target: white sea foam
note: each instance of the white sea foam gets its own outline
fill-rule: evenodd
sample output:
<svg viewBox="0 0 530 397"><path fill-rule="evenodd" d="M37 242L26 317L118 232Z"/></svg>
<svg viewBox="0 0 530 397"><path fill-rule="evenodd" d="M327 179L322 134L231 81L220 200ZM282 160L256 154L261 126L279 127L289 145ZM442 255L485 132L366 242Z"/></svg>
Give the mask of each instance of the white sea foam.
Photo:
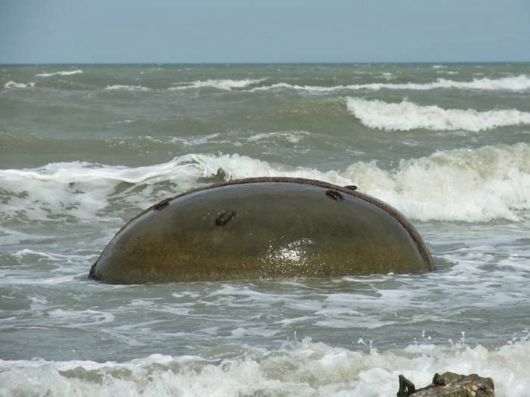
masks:
<svg viewBox="0 0 530 397"><path fill-rule="evenodd" d="M34 82L25 83L21 83L13 81L8 81L8 82L4 84L4 88L8 89L17 88L32 88L36 85L35 84Z"/></svg>
<svg viewBox="0 0 530 397"><path fill-rule="evenodd" d="M34 169L16 169L0 170L0 186L20 198L12 198L7 204L0 209L0 213L5 214L5 219L11 218L10 211L19 215L25 214L29 219L40 220L48 219L48 213L73 216L82 219L93 219L96 213L106 207L109 199L116 198L116 189L123 185L124 203L147 199L150 195L152 200L158 198L156 185L160 183L165 184L167 189L174 187L177 181L183 183L187 182L186 189L191 187L186 177L186 169L188 165L185 158L152 166L132 168L117 166L104 166L83 162L53 163ZM129 194L135 188L140 188L140 192Z"/></svg>
<svg viewBox="0 0 530 397"><path fill-rule="evenodd" d="M257 175L271 175L280 172L281 167L274 167L268 163L242 156L186 155L165 163L149 166L132 168L119 166L100 165L84 162L53 163L34 169L14 169L0 170L0 188L10 193L11 197L0 209L0 213L6 219L23 216L28 220L45 220L60 214L60 218L71 216L81 219L94 219L97 213L105 209L109 202L119 200L122 205L137 205L142 207L159 199L196 186L199 178L207 178L216 174L219 169L225 170L228 175L236 175L240 177L249 177Z"/></svg>
<svg viewBox="0 0 530 397"><path fill-rule="evenodd" d="M474 132L512 125L530 125L530 113L513 109L484 111L480 112L472 109L444 109L435 105L427 106L421 106L407 100L397 103L389 103L378 100L371 100L349 97L347 101L347 109L367 127L380 129L406 131L417 129L442 130L462 130Z"/></svg>
<svg viewBox="0 0 530 397"><path fill-rule="evenodd" d="M280 131L276 132L271 132L259 133L251 136L247 138L247 142L253 142L273 140L278 141L276 140L286 141L292 144L296 144L303 140L303 138L310 135L310 133L306 131Z"/></svg>
<svg viewBox="0 0 530 397"><path fill-rule="evenodd" d="M292 90L314 92L329 92L348 89L348 88L355 89L353 86L348 86L344 85L338 86L321 86L299 85L280 82L269 85L255 87L246 91L252 92L269 91L274 90L281 90L283 89L288 90Z"/></svg>
<svg viewBox="0 0 530 397"><path fill-rule="evenodd" d="M234 89L241 89L249 86L254 84L258 84L266 79L243 79L239 80L227 79L211 79L209 80L201 80L190 82L180 83L177 85L168 89L173 90L182 90L193 89L210 88L230 91Z"/></svg>
<svg viewBox="0 0 530 397"><path fill-rule="evenodd" d="M392 80L397 78L397 76L392 73L388 72L382 72L380 76L381 77L386 80Z"/></svg>
<svg viewBox="0 0 530 397"><path fill-rule="evenodd" d="M206 135L202 134L184 137L155 137L147 135L139 138L140 139L152 142L158 144L180 144L186 146L198 146L206 144L231 144L240 147L246 142L251 143L259 142L260 144L269 143L276 146L285 144L286 143L294 145L298 144L311 134L309 132L301 130L288 130L286 131L273 131L254 133L248 136L241 136L239 132L235 131L225 134L215 133Z"/></svg>
<svg viewBox="0 0 530 397"><path fill-rule="evenodd" d="M114 90L121 91L148 91L152 90L150 88L138 85L108 85L105 89L105 90L116 91Z"/></svg>
<svg viewBox="0 0 530 397"><path fill-rule="evenodd" d="M530 360L530 342L523 340L492 349L481 346L472 347L459 345L445 347L430 345L413 345L403 349L381 352L374 349L364 352L332 347L322 343L300 342L276 351L249 351L244 358L223 359L219 364L191 356L174 357L160 354L121 363L113 362L22 360L16 361L0 360L0 395L106 396L213 396L226 397L252 395L307 397L316 395L342 397L351 396L374 397L387 397L395 394L398 388L398 375L403 374L419 386L429 385L435 372L477 373L494 379L496 397L527 397L530 386Z"/></svg>
<svg viewBox="0 0 530 397"><path fill-rule="evenodd" d="M78 69L76 70L70 70L53 72L36 74L35 77L44 77L63 76L67 76L71 75L82 74L83 72L82 70Z"/></svg>
<svg viewBox="0 0 530 397"><path fill-rule="evenodd" d="M376 91L385 89L392 90L421 90L444 89L479 90L494 91L494 90L507 91L523 91L530 90L530 77L526 75L519 75L495 79L485 78L476 78L470 81L463 81L449 80L440 78L435 81L426 83L377 83L355 84L332 86L322 86L300 85L286 83L282 82L270 85L255 87L248 90L252 92L287 89L294 90L321 93L337 91L358 90L369 90Z"/></svg>
<svg viewBox="0 0 530 397"><path fill-rule="evenodd" d="M53 163L37 169L15 170L0 170L0 188L9 193L8 199L0 209L3 220L14 216L33 221L53 218L58 222L69 216L84 219L94 219L113 202L126 207L143 208L161 199L215 180L219 170L229 179L263 176L277 176L300 177L323 180L342 185L357 184L361 191L378 197L392 205L411 218L423 220L488 221L494 219L518 219L530 210L530 144L520 143L513 145L486 146L476 149L462 149L437 152L427 157L403 160L393 169L382 169L374 162L356 162L342 170L323 171L304 167L290 167L239 155L218 155L192 154L178 157L166 163L134 168L114 166L104 166L81 162Z"/></svg>
<svg viewBox="0 0 530 397"><path fill-rule="evenodd" d="M456 71L444 70L440 70L436 72L438 73L437 74L453 75L457 75L460 73Z"/></svg>
<svg viewBox="0 0 530 397"><path fill-rule="evenodd" d="M61 261L65 261L70 259L73 260L81 260L86 258L84 256L68 255L53 253L37 251L26 248L18 251L12 254L12 256L20 260L28 256L33 258L40 257L52 262Z"/></svg>
<svg viewBox="0 0 530 397"><path fill-rule="evenodd" d="M402 160L397 167L391 170L382 170L374 162L353 164L342 173L360 186L361 190L387 201L412 218L423 220L455 220L472 222L496 219L518 219L520 211L530 211L530 145L523 143L513 145L486 146L475 150L463 149L437 152L429 156L416 159Z"/></svg>

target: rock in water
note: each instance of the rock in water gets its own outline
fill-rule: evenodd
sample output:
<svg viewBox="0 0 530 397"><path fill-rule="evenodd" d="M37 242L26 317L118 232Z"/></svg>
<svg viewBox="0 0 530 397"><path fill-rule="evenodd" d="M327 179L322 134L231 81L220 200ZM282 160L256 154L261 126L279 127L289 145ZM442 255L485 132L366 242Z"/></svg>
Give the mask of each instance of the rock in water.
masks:
<svg viewBox="0 0 530 397"><path fill-rule="evenodd" d="M475 374L467 375L459 375L451 372L447 372L441 375L435 373L432 384L424 388L416 390L412 382L411 382L401 375L399 377L400 388L396 397L494 397L494 384L492 378L484 378Z"/></svg>
<svg viewBox="0 0 530 397"><path fill-rule="evenodd" d="M160 202L135 217L120 230L106 247L90 272L90 278L110 283L177 282L292 277L317 277L397 273L417 273L433 270L434 266L429 251L413 226L396 210L376 199L349 187L342 187L319 181L295 178L252 178L218 184L188 192Z"/></svg>

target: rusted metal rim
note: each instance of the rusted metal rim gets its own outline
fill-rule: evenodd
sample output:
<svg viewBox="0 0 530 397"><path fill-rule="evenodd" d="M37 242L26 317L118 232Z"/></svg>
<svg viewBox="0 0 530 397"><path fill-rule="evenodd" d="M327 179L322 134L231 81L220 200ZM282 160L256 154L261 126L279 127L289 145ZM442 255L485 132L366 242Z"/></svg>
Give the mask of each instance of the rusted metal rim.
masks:
<svg viewBox="0 0 530 397"><path fill-rule="evenodd" d="M331 190L337 192L356 197L381 209L387 213L402 225L415 243L421 256L428 265L431 271L435 269L432 258L421 237L416 230L399 211L387 204L367 194L362 193L357 190L353 190L350 186L341 186L313 179L286 177L255 177L235 180L217 183L184 192L163 200L153 205L132 218L119 230L111 241L125 228L132 222L151 210L161 210L172 201L181 197L199 192L226 186L250 184L255 183L287 183L300 184L321 187L327 191Z"/></svg>

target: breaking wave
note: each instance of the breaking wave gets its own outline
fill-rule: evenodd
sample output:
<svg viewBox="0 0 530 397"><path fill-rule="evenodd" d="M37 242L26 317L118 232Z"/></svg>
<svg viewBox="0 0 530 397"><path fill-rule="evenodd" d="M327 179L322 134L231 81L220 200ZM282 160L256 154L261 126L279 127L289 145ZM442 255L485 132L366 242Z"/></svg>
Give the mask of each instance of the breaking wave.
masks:
<svg viewBox="0 0 530 397"><path fill-rule="evenodd" d="M212 182L258 176L282 176L318 179L341 185L357 184L360 190L386 201L411 218L421 220L440 220L482 222L497 219L516 220L530 211L530 144L520 143L513 145L486 146L476 149L461 149L436 152L426 157L401 160L393 169L383 169L375 162L356 162L342 170L323 171L305 167L290 167L236 154L224 155L192 154L178 157L166 163L134 168L80 162L54 163L39 168L18 170L0 170L0 196L3 200L0 215L3 219L16 218L23 221L46 220L63 221L69 217L84 219L99 219L103 216L115 216L116 207L136 210L147 207L161 199Z"/></svg>
<svg viewBox="0 0 530 397"><path fill-rule="evenodd" d="M13 81L8 81L8 82L4 84L4 88L8 89L19 88L32 88L36 85L35 84L34 82L24 83L20 83Z"/></svg>
<svg viewBox="0 0 530 397"><path fill-rule="evenodd" d="M338 396L386 397L394 395L398 388L398 377L401 373L418 385L426 385L430 383L435 372L442 373L448 371L467 374L470 370L494 380L496 395L500 397L526 397L530 384L528 376L530 369L530 342L524 340L510 343L495 349L489 349L480 345L472 347L462 344L444 347L426 344L410 346L404 349L380 352L375 349L365 352L333 347L305 340L275 351L248 351L245 357L219 360L206 360L196 356L186 356L178 357L156 354L122 363L86 361L47 361L40 359L12 361L0 360L0 395L108 396L219 396L288 396L306 397L318 395Z"/></svg>
<svg viewBox="0 0 530 397"><path fill-rule="evenodd" d="M530 77L526 75L511 76L494 79L484 77L466 81L460 81L441 78L434 81L424 83L404 82L406 83L389 82L396 77L388 73L380 75L387 81L369 83L336 85L332 86L323 86L307 84L296 84L285 82L268 83L269 78L245 79L217 79L199 80L175 83L166 89L172 91L206 89L212 89L226 91L262 92L284 90L302 91L312 93L322 93L352 91L406 90L418 90L449 89L495 91L525 91L530 90ZM146 91L152 89L140 85L110 84L104 89L115 90ZM75 75L84 73L81 69L68 71L62 71L36 74L35 77L44 78ZM35 83L22 83L10 81L3 86L7 88L20 88L33 87ZM451 72L441 71L449 74Z"/></svg>
<svg viewBox="0 0 530 397"><path fill-rule="evenodd" d="M459 149L437 152L427 157L413 159L401 160L398 166L390 170L381 169L375 162L365 163L356 163L347 168L343 174L360 186L361 190L387 201L411 218L422 220L439 220L479 222L501 219L518 220L522 212L530 211L530 145L523 143L512 145L487 146L476 149Z"/></svg>
<svg viewBox="0 0 530 397"><path fill-rule="evenodd" d="M105 89L105 90L114 91L116 90L121 91L148 91L152 90L150 88L138 85L108 85Z"/></svg>
<svg viewBox="0 0 530 397"><path fill-rule="evenodd" d="M201 80L190 82L181 83L168 89L173 90L182 90L193 89L210 88L229 91L235 89L242 89L251 85L259 84L261 82L265 79L244 79L240 80L224 79L213 79L211 80Z"/></svg>
<svg viewBox="0 0 530 397"><path fill-rule="evenodd" d="M470 81L461 81L449 80L440 78L433 82L425 83L375 83L355 84L332 86L323 86L301 85L291 84L282 82L270 85L255 87L249 90L250 92L286 89L313 92L326 92L356 90L371 90L376 91L385 89L392 90L421 90L444 89L481 90L522 91L530 90L530 77L526 75L520 75L496 79L484 78L476 78Z"/></svg>
<svg viewBox="0 0 530 397"><path fill-rule="evenodd" d="M83 72L82 70L78 69L77 70L57 71L58 72L44 73L37 74L34 76L39 77L44 77L63 76L67 76L71 75L82 74Z"/></svg>
<svg viewBox="0 0 530 397"><path fill-rule="evenodd" d="M372 128L390 130L407 131L417 129L442 130L462 130L474 132L512 125L530 125L530 113L514 109L504 110L494 110L481 112L471 109L464 110L460 109L444 109L437 106L423 106L404 100L399 103L389 103L378 100L368 100L349 97L347 101L347 109L366 126Z"/></svg>

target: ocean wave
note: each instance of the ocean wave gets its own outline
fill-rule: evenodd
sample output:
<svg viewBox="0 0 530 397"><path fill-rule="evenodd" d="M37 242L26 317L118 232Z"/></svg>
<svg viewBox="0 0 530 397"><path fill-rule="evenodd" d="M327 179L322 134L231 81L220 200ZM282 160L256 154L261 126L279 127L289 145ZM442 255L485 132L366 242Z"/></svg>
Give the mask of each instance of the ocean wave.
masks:
<svg viewBox="0 0 530 397"><path fill-rule="evenodd" d="M397 78L398 77L394 74L389 72L382 72L379 77L380 77L386 80L393 80Z"/></svg>
<svg viewBox="0 0 530 397"><path fill-rule="evenodd" d="M530 77L526 75L517 75L497 79L483 78L476 78L470 81L463 81L449 80L440 78L435 81L427 83L377 83L355 84L332 86L323 86L301 85L292 84L281 82L270 85L261 86L250 89L247 91L254 92L285 89L290 90L304 91L322 93L338 91L359 90L369 90L376 91L385 89L392 90L417 90L448 89L498 91L523 91L530 90Z"/></svg>
<svg viewBox="0 0 530 397"><path fill-rule="evenodd" d="M32 88L36 85L35 84L34 82L24 83L20 83L13 81L8 81L8 82L4 84L4 88L8 89L19 88Z"/></svg>
<svg viewBox="0 0 530 397"><path fill-rule="evenodd" d="M439 74L452 75L457 75L460 73L456 71L444 70L439 70L435 73Z"/></svg>
<svg viewBox="0 0 530 397"><path fill-rule="evenodd" d="M6 220L14 217L29 222L41 220L63 221L69 217L92 220L115 216L113 206L137 211L167 197L214 181L263 176L281 176L317 179L341 185L357 184L361 191L386 201L412 219L482 222L498 219L517 220L530 210L530 144L520 143L513 145L486 146L476 149L461 149L437 152L427 157L401 160L397 166L389 170L381 168L374 162L356 162L342 170L322 171L314 168L285 166L235 154L226 155L192 154L178 157L166 163L134 168L78 162L54 163L35 169L13 170L0 170L0 190L4 196L4 202L0 210L0 217Z"/></svg>
<svg viewBox="0 0 530 397"><path fill-rule="evenodd" d="M398 377L401 373L418 385L426 385L430 383L435 372L442 373L448 371L467 374L471 372L492 378L495 383L495 392L498 397L526 397L530 382L527 375L530 371L530 342L523 339L497 348L489 348L479 345L471 347L461 343L445 346L426 344L412 345L406 348L380 352L373 348L366 352L334 347L321 343L313 343L309 340L294 343L275 351L248 350L244 357L226 358L218 362L203 359L197 356L186 356L176 357L157 354L124 362L67 361L23 360L0 360L0 395L106 396L126 395L133 396L196 396L285 395L301 397L320 395L378 397L386 397L395 394L398 388Z"/></svg>
<svg viewBox="0 0 530 397"><path fill-rule="evenodd" d="M272 141L279 141L277 140L286 141L289 143L294 144L298 143L302 141L304 137L311 135L308 131L278 131L276 132L269 132L259 133L252 135L247 138L247 142Z"/></svg>
<svg viewBox="0 0 530 397"><path fill-rule="evenodd" d="M57 71L58 72L44 73L36 74L35 77L45 77L62 76L66 76L80 74L84 73L82 70L78 69L77 70Z"/></svg>
<svg viewBox="0 0 530 397"><path fill-rule="evenodd" d="M246 91L251 92L257 92L266 91L283 90L281 89L290 90L302 91L315 92L328 92L344 90L349 89L347 88L354 89L352 85L346 86L347 85L335 86L328 86L330 87L322 86L298 85L281 82L273 84L255 87Z"/></svg>
<svg viewBox="0 0 530 397"><path fill-rule="evenodd" d="M258 84L266 79L243 79L239 80L227 79L211 79L209 80L199 80L191 82L180 83L177 85L169 88L169 90L184 90L193 89L210 88L222 90L230 91L234 89L242 89L251 85Z"/></svg>
<svg viewBox="0 0 530 397"><path fill-rule="evenodd" d="M347 109L366 126L372 128L390 130L407 131L417 129L442 130L462 130L475 132L500 127L516 125L530 125L530 113L514 109L485 111L481 112L471 109L464 110L460 109L444 109L437 106L423 106L404 100L399 103L389 103L378 100L368 100L349 97L347 101Z"/></svg>
<svg viewBox="0 0 530 397"><path fill-rule="evenodd" d="M148 91L152 90L150 88L138 85L109 85L104 89L107 90L112 91L116 90L121 91Z"/></svg>
<svg viewBox="0 0 530 397"><path fill-rule="evenodd" d="M222 170L223 174L232 179L249 177L281 175L301 176L311 174L303 169L298 170L239 155L211 155L191 154L176 158L166 163L134 168L93 164L85 162L52 163L35 169L16 169L0 170L0 192L5 192L9 198L0 209L0 216L4 219L10 219L15 216L27 220L47 220L60 216L56 221L63 221L65 217L71 216L80 219L95 219L98 212L104 211L110 202L119 202L121 206L145 207L163 198L199 186L202 180L207 182ZM316 170L314 176L323 176Z"/></svg>
<svg viewBox="0 0 530 397"><path fill-rule="evenodd" d="M519 220L521 211L530 211L530 145L523 143L512 145L487 146L476 149L459 149L436 152L430 156L415 159L401 160L398 166L390 170L381 169L375 162L353 164L342 173L357 184L361 190L385 200L410 217L421 220L441 220L475 222L482 222L497 219Z"/></svg>

